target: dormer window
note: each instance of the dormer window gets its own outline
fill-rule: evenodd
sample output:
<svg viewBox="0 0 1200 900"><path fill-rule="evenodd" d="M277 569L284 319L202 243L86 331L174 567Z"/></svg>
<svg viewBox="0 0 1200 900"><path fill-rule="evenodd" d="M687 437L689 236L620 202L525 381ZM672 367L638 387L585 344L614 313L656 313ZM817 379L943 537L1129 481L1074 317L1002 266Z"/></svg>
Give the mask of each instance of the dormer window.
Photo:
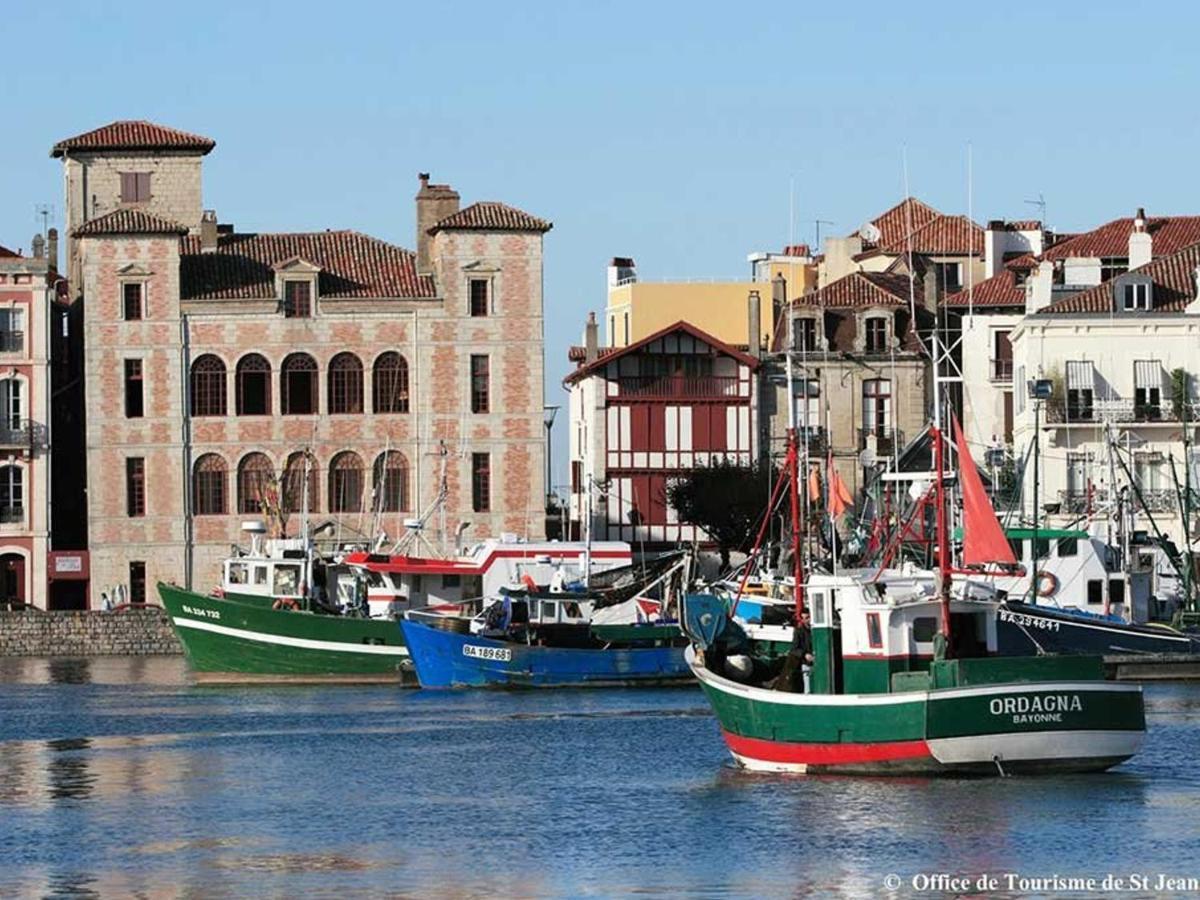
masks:
<svg viewBox="0 0 1200 900"><path fill-rule="evenodd" d="M878 315L865 320L865 352L870 353L876 353L887 352L887 319Z"/></svg>
<svg viewBox="0 0 1200 900"><path fill-rule="evenodd" d="M795 318L793 322L794 329L793 350L801 352L814 352L818 349L817 344L817 320L812 318Z"/></svg>
<svg viewBox="0 0 1200 900"><path fill-rule="evenodd" d="M286 280L284 284L284 300L283 305L285 318L309 318L312 314L311 291L311 282L307 280Z"/></svg>
<svg viewBox="0 0 1200 900"><path fill-rule="evenodd" d="M1141 283L1128 283L1121 285L1122 307L1124 311L1149 311L1151 307L1151 285L1148 281Z"/></svg>
<svg viewBox="0 0 1200 900"><path fill-rule="evenodd" d="M935 262L937 273L937 282L941 287L944 294L951 294L959 292L962 288L962 264L958 262Z"/></svg>

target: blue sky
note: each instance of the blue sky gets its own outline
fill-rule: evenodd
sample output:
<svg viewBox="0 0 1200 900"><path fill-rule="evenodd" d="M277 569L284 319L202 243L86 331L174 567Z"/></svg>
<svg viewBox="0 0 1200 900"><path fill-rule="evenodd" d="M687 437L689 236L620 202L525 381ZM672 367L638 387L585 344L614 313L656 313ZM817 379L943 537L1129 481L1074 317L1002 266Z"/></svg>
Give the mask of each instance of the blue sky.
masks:
<svg viewBox="0 0 1200 900"><path fill-rule="evenodd" d="M169 3L128 0L119 4L13 2L5 9L5 126L0 143L0 245L28 248L42 202L62 211L62 175L47 153L53 141L119 118L146 118L211 136L219 145L206 162L205 204L241 230L356 229L411 247L417 171L454 184L466 202L498 198L555 222L546 242L547 401L561 402L566 346L578 340L587 310L603 308L605 264L612 255L633 255L644 278L743 276L747 252L781 247L790 238L789 193L797 240L812 240L814 218L833 220L843 233L903 198L902 155L907 155L910 191L947 213L968 212L967 146L972 146L974 218L1028 217L1035 211L1022 201L1044 193L1050 225L1075 231L1145 206L1149 214L1200 212L1200 181L1194 175L1200 131L1195 100L1200 58L1194 51L1200 8L1182 4L1039 3L1000 5L949 3L762 4L484 3ZM564 477L563 428L556 427L556 481Z"/></svg>

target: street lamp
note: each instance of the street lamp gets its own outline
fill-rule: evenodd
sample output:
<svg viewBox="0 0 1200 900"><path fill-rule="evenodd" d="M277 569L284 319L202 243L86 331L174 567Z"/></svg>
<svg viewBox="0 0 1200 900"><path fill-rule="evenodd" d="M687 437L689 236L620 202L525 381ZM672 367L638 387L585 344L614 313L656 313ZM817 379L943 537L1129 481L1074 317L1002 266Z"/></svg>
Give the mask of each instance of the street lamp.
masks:
<svg viewBox="0 0 1200 900"><path fill-rule="evenodd" d="M1027 383L1028 396L1033 401L1034 411L1034 441L1033 454L1034 472L1033 495L1033 527L1032 531L1030 601L1036 604L1038 592L1039 530L1039 449L1040 427L1039 414L1042 401L1049 399L1053 396L1053 382L1049 379L1029 379Z"/></svg>

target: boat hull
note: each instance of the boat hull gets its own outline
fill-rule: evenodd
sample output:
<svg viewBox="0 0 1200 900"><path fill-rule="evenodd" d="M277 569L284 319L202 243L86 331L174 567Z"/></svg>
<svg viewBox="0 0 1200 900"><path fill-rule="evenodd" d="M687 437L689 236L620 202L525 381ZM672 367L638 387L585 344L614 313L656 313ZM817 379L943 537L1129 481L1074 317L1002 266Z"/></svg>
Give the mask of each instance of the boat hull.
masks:
<svg viewBox="0 0 1200 900"><path fill-rule="evenodd" d="M995 774L1102 771L1136 754L1144 738L1144 711L1140 686L1097 681L1009 683L884 694L828 695L777 692L732 682L705 669L689 648L687 656L719 720L727 745L738 764L753 771L886 775L899 774Z"/></svg>
<svg viewBox="0 0 1200 900"><path fill-rule="evenodd" d="M172 585L158 584L159 593L197 681L205 682L332 682L413 681L406 647L394 621L327 616L267 607L199 594Z"/></svg>
<svg viewBox="0 0 1200 900"><path fill-rule="evenodd" d="M435 627L406 618L401 625L420 685L425 688L498 687L513 688L590 687L686 683L691 681L691 673L684 659L682 646L660 646L602 649L557 648L502 641Z"/></svg>
<svg viewBox="0 0 1200 900"><path fill-rule="evenodd" d="M997 638L999 654L1006 656L1029 656L1041 653L1070 654L1119 655L1200 653L1200 639L1165 627L1133 625L1096 618L1075 616L1053 608L1017 602L1010 602L997 611Z"/></svg>

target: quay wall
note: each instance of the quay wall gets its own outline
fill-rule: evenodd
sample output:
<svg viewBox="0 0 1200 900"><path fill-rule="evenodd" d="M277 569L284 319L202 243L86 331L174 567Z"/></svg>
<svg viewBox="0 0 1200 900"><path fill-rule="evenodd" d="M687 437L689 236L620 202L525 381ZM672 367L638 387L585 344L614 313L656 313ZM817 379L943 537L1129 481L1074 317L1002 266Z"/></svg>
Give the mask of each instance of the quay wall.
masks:
<svg viewBox="0 0 1200 900"><path fill-rule="evenodd" d="M93 656L153 656L182 654L182 648L173 632L165 611L158 606L117 612L93 611L65 611L47 612L31 609L18 612L0 611L0 657Z"/></svg>

